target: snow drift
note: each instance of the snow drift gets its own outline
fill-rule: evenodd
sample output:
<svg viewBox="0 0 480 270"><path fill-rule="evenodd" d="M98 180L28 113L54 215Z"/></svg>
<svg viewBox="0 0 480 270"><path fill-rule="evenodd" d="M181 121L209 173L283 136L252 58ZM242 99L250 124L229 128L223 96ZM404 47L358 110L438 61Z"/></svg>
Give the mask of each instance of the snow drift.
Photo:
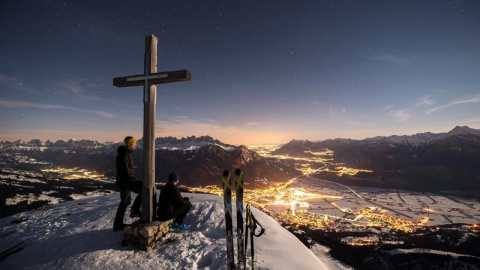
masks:
<svg viewBox="0 0 480 270"><path fill-rule="evenodd" d="M31 211L0 219L0 252L16 246L21 250L0 261L0 268L5 269L226 269L226 251L223 199L217 196L200 194L183 194L191 199L193 207L185 222L190 228L183 234L170 233L167 237L172 243L160 243L158 247L149 253L130 247L122 247L123 231L113 232L112 227L115 211L119 201L118 194L113 195L86 198ZM267 215L256 209L252 209L255 216L266 229L266 233L261 237L255 239L256 269L327 269L323 262L319 259L296 238ZM11 222L22 217L27 219L17 224Z"/></svg>

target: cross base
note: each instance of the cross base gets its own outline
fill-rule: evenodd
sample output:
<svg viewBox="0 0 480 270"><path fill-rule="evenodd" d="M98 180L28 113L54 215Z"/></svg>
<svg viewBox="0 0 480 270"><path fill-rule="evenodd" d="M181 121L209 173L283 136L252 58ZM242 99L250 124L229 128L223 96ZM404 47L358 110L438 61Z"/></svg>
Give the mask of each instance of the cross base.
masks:
<svg viewBox="0 0 480 270"><path fill-rule="evenodd" d="M150 251L154 249L159 241L161 241L165 235L169 232L169 223L173 221L171 220L167 221L154 221L150 223L141 223L138 221L126 226L124 229L124 238L122 242L122 246L134 246L141 250L146 251Z"/></svg>

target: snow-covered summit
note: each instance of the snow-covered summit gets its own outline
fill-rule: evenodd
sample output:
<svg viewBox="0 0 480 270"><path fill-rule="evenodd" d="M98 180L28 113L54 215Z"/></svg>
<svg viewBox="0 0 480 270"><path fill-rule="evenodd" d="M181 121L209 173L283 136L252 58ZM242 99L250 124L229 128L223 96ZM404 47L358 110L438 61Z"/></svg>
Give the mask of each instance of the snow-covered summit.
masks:
<svg viewBox="0 0 480 270"><path fill-rule="evenodd" d="M55 142L48 141L44 142L38 139L34 139L27 142L25 141L19 140L12 142L7 141L3 142L0 142L0 149L11 150L39 150L43 151L48 150L62 150L66 149L87 150L93 150L93 153L107 153L124 143L120 142L111 142L101 143L97 141L89 140L83 140L71 139L67 141L59 140ZM202 136L198 137L194 136L190 136L190 137L178 139L174 137L159 137L155 139L156 150L185 151L193 151L209 145L215 145L222 148L227 151L233 151L237 148L232 145L226 144L209 136ZM139 139L137 146L139 149L143 149L143 139Z"/></svg>
<svg viewBox="0 0 480 270"><path fill-rule="evenodd" d="M169 150L173 151L177 150L182 151L190 151L197 150L203 147L210 145L215 145L220 147L227 151L232 151L236 149L236 147L231 145L225 144L217 140L216 140L209 136L202 136L200 137L192 136L190 137L178 139L174 137L157 138L155 141L156 149L165 150Z"/></svg>
<svg viewBox="0 0 480 270"><path fill-rule="evenodd" d="M16 246L19 251L6 257L0 264L1 269L190 269L226 269L226 247L223 203L222 198L213 195L187 194L182 195L190 198L194 207L184 222L190 226L184 234L170 234L166 237L173 239L173 243L160 245L151 252L144 252L132 247L122 247L123 232L113 232L112 227L115 211L119 201L118 194L114 195L94 197L63 203L39 210L35 210L0 219L0 252ZM255 239L256 269L327 269L324 263L319 259L296 238L267 215L255 209L252 209L255 216L267 231L264 235ZM11 221L25 216L26 220L17 224Z"/></svg>
<svg viewBox="0 0 480 270"><path fill-rule="evenodd" d="M86 149L90 150L95 149L109 145L109 143L103 144L97 141L93 140L83 140L71 139L67 141L59 140L55 142L48 140L44 142L38 139L33 139L29 141L18 140L13 142L5 141L0 142L0 149L11 150L39 150L43 151L47 149L57 150L70 149Z"/></svg>
<svg viewBox="0 0 480 270"><path fill-rule="evenodd" d="M437 140L445 137L445 133L436 134L429 132L419 133L412 135L395 135L386 137L380 136L375 137L366 139L368 141L376 142L383 141L395 144L407 144L417 146L430 143Z"/></svg>
<svg viewBox="0 0 480 270"><path fill-rule="evenodd" d="M458 126L456 126L456 127L447 133L447 134L451 136L454 135L460 136L465 135L473 135L480 136L480 130L476 129L473 129L467 126L462 126L464 127Z"/></svg>
<svg viewBox="0 0 480 270"><path fill-rule="evenodd" d="M386 137L384 136L380 136L364 139L367 141L374 142L378 142L383 141L395 144L406 144L416 146L424 145L453 136L469 136L471 135L476 136L480 136L480 130L471 128L467 126L459 127L461 126L457 126L450 131L446 133L433 133L429 132L419 133L411 135L395 135Z"/></svg>

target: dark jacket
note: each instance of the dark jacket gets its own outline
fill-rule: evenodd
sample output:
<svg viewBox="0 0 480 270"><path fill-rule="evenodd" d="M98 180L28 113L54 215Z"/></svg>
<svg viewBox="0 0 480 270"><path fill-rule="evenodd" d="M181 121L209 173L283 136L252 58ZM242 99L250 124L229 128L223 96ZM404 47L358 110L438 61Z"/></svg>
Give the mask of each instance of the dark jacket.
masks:
<svg viewBox="0 0 480 270"><path fill-rule="evenodd" d="M167 220L173 218L173 214L176 209L188 203L181 195L179 190L175 185L171 183L167 183L162 189L160 195L157 213L159 220Z"/></svg>
<svg viewBox="0 0 480 270"><path fill-rule="evenodd" d="M133 189L136 180L134 176L134 162L132 156L133 150L128 149L128 146L123 145L117 148L117 152L118 154L116 160L116 171L117 169L116 181L117 185L122 189Z"/></svg>

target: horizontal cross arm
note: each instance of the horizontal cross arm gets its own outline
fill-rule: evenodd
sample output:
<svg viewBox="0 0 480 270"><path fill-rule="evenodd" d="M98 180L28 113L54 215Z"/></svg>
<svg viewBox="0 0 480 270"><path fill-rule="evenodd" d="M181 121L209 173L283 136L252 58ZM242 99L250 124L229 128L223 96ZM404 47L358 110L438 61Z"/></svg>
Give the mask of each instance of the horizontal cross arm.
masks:
<svg viewBox="0 0 480 270"><path fill-rule="evenodd" d="M142 86L145 85L145 80L148 80L149 84L159 84L176 82L183 81L189 81L191 78L191 73L187 70L179 70L175 71L171 71L155 73L150 74L146 77L145 74L129 76L125 77L118 77L113 79L113 85L117 87Z"/></svg>

